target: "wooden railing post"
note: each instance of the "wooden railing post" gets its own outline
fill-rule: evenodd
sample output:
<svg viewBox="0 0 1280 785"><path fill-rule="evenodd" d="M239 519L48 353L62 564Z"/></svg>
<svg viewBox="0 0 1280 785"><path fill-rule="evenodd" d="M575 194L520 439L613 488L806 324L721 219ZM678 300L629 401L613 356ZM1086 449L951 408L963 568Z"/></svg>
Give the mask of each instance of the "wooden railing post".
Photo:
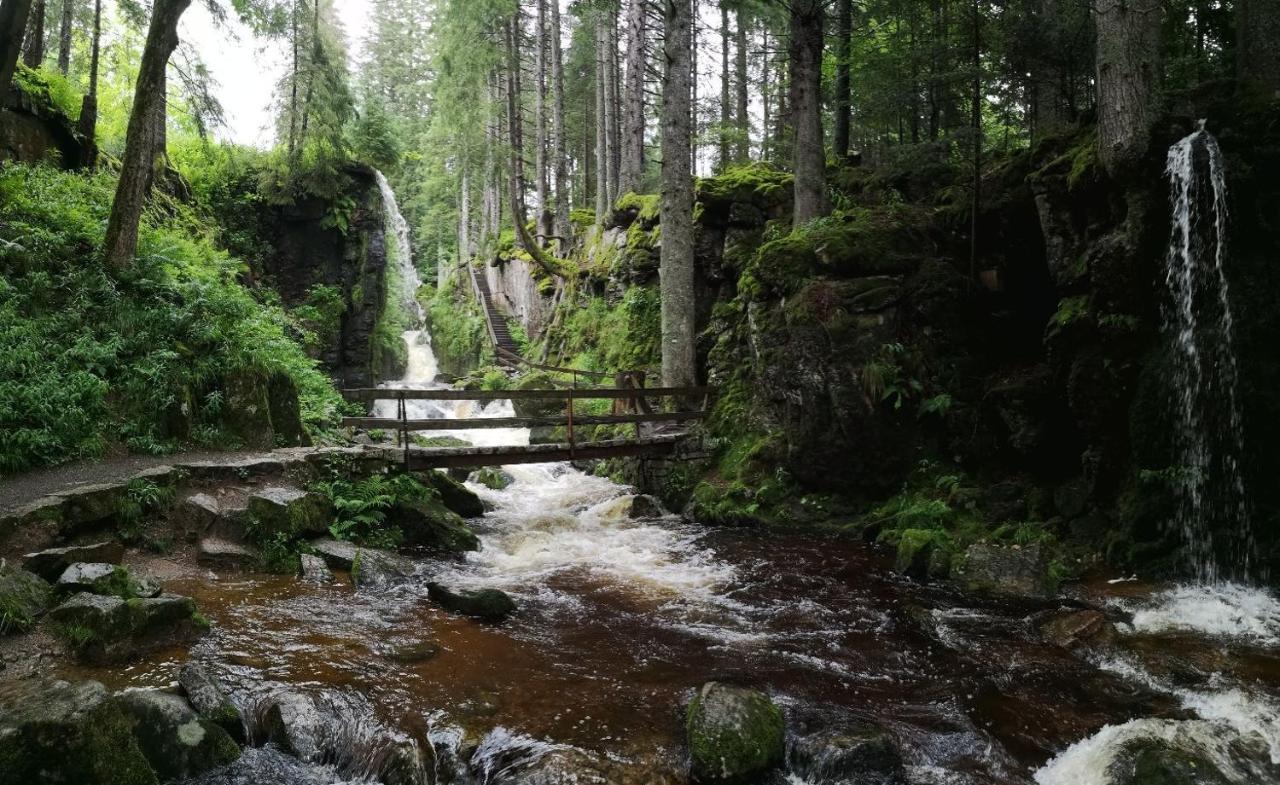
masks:
<svg viewBox="0 0 1280 785"><path fill-rule="evenodd" d="M407 404L403 390L398 395L398 409L400 417L401 432L403 437L404 463L404 468L406 472L410 470L410 438L408 426L407 409Z"/></svg>
<svg viewBox="0 0 1280 785"><path fill-rule="evenodd" d="M575 446L573 413L574 400L573 393L576 388L576 374L573 375L573 385L570 389L567 398L567 409L566 413L567 421L567 433L570 455L572 457L575 451Z"/></svg>

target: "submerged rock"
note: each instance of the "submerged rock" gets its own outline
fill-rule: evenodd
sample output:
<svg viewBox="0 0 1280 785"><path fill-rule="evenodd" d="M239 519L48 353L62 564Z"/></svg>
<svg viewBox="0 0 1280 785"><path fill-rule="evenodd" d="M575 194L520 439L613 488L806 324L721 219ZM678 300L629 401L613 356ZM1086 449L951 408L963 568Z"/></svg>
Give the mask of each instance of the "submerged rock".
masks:
<svg viewBox="0 0 1280 785"><path fill-rule="evenodd" d="M301 576L304 581L320 585L331 583L336 579L322 557L311 554L301 554L300 559L300 566Z"/></svg>
<svg viewBox="0 0 1280 785"><path fill-rule="evenodd" d="M6 566L0 566L0 635L25 631L46 611L52 600L51 588L48 582L34 573Z"/></svg>
<svg viewBox="0 0 1280 785"><path fill-rule="evenodd" d="M106 541L87 545L80 545L46 550L25 555L22 568L50 582L56 581L69 565L77 562L119 564L123 557L124 552L123 545L114 541Z"/></svg>
<svg viewBox="0 0 1280 785"><path fill-rule="evenodd" d="M962 568L956 571L966 590L1002 596L1043 599L1052 596L1052 582L1050 578L1048 554L1040 544L1021 546L1001 546L985 543L979 543L970 546L965 553Z"/></svg>
<svg viewBox="0 0 1280 785"><path fill-rule="evenodd" d="M881 728L868 724L820 732L797 739L792 743L789 758L791 770L812 785L842 785L847 782L861 785L896 785L903 781L903 765L901 755L892 736Z"/></svg>
<svg viewBox="0 0 1280 785"><path fill-rule="evenodd" d="M90 681L77 684L43 679L0 683L0 782L20 784L52 783L110 785L157 785L158 779L132 733L133 720L118 702L110 699L103 684Z"/></svg>
<svg viewBox="0 0 1280 785"><path fill-rule="evenodd" d="M1122 746L1107 769L1108 785L1228 785L1230 781L1206 756L1179 747L1160 739L1146 738L1131 740Z"/></svg>
<svg viewBox="0 0 1280 785"><path fill-rule="evenodd" d="M439 644L433 640L420 641L400 644L384 647L380 652L387 658L397 663L409 664L427 661L437 656L440 650Z"/></svg>
<svg viewBox="0 0 1280 785"><path fill-rule="evenodd" d="M428 583L428 591L430 599L448 611L486 622L500 622L516 611L516 604L506 593L496 589L483 589L475 591L454 592L436 583Z"/></svg>
<svg viewBox="0 0 1280 785"><path fill-rule="evenodd" d="M325 533L333 520L332 503L319 494L288 487L267 487L256 492L248 499L248 512L255 542L269 540L279 535L293 536Z"/></svg>
<svg viewBox="0 0 1280 785"><path fill-rule="evenodd" d="M764 693L758 690L714 681L703 684L688 708L686 727L693 779L701 783L729 783L739 785L758 782L763 774L781 764L784 758L785 729L781 709Z"/></svg>
<svg viewBox="0 0 1280 785"><path fill-rule="evenodd" d="M1038 628L1046 641L1058 646L1070 649L1084 644L1097 643L1108 643L1116 637L1116 629L1101 611L1093 610L1077 610L1056 614L1041 624Z"/></svg>
<svg viewBox="0 0 1280 785"><path fill-rule="evenodd" d="M223 729L238 743L243 743L247 740L241 711L230 700L203 666L189 662L183 666L179 673L178 682L189 702L201 719L214 723Z"/></svg>
<svg viewBox="0 0 1280 785"><path fill-rule="evenodd" d="M240 754L239 746L222 727L199 716L183 697L154 690L128 690L119 694L116 699L134 720L134 735L141 750L161 782L184 779L233 762Z"/></svg>
<svg viewBox="0 0 1280 785"><path fill-rule="evenodd" d="M631 498L629 507L626 514L630 519L649 519L660 518L667 514L661 503L655 497L642 493Z"/></svg>

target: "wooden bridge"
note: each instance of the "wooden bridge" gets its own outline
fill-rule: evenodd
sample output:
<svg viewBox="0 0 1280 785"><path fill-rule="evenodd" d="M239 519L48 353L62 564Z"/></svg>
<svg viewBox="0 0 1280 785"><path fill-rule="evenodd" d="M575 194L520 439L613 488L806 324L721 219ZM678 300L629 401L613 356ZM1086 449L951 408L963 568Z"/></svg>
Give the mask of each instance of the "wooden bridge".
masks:
<svg viewBox="0 0 1280 785"><path fill-rule="evenodd" d="M397 417L344 417L342 423L346 427L395 431L405 465L409 470L565 461L618 457L654 457L671 455L685 433L678 431L645 435L642 427L647 424L667 426L706 418L710 387L659 388L627 387L611 388L570 388L562 389L476 391L445 389L363 388L343 390L348 400L366 402L389 400L397 402ZM406 402L415 400L454 401L545 400L564 401L564 413L546 416L409 419ZM498 446L422 447L413 445L412 433L501 428L536 428L540 427L565 427L566 441L562 443ZM635 425L635 438L580 442L575 438L575 427L627 424ZM603 415L580 414L574 411L574 401L612 399L614 413ZM701 408L657 412L649 399L701 400Z"/></svg>

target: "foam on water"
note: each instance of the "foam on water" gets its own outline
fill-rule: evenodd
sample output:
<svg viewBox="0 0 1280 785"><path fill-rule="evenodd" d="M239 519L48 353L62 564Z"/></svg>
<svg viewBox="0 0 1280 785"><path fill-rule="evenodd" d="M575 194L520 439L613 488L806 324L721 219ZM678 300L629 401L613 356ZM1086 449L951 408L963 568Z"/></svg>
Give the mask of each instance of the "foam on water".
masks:
<svg viewBox="0 0 1280 785"><path fill-rule="evenodd" d="M1132 628L1136 634L1154 634L1170 632L1189 632L1217 638L1237 639L1263 645L1280 645L1280 600L1266 590L1235 583L1181 585L1161 592L1137 606L1133 611Z"/></svg>

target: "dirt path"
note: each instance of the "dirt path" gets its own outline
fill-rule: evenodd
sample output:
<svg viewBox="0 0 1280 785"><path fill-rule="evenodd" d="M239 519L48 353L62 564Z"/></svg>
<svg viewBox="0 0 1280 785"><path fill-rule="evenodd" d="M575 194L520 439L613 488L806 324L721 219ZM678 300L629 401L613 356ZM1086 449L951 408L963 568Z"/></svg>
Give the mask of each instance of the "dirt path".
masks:
<svg viewBox="0 0 1280 785"><path fill-rule="evenodd" d="M116 456L99 460L87 460L39 470L0 479L0 514L12 511L39 498L79 486L121 480L147 468L204 461L235 460L267 454L262 452L196 451L159 456L139 455Z"/></svg>

